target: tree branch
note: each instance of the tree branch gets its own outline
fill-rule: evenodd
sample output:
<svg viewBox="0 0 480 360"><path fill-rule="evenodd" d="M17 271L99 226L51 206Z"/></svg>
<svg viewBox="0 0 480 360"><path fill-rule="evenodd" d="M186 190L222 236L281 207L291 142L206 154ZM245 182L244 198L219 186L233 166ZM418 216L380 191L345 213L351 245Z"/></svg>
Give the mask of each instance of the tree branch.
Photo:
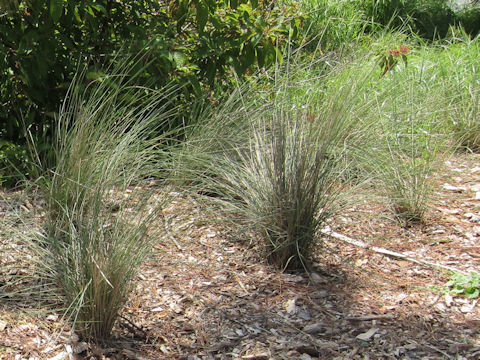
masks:
<svg viewBox="0 0 480 360"><path fill-rule="evenodd" d="M335 232L328 228L324 228L326 229L321 230L321 233L343 241L355 246L367 249L393 258L397 258L405 260L424 266L439 268L459 273L466 275L469 274L464 271L448 266L414 258L405 254L388 250L387 249L371 246L363 242Z"/></svg>

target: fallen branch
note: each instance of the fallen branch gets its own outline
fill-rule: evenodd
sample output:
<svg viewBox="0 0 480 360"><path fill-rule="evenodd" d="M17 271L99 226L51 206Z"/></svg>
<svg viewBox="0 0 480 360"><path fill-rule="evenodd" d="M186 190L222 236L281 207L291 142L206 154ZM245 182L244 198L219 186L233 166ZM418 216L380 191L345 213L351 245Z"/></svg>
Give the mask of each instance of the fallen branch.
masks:
<svg viewBox="0 0 480 360"><path fill-rule="evenodd" d="M451 356L442 350L432 345L427 345L429 344L425 345L427 347L431 349L436 351L444 356L448 359L452 359L452 360L455 358Z"/></svg>
<svg viewBox="0 0 480 360"><path fill-rule="evenodd" d="M466 275L468 275L468 273L458 269L448 266L440 264L418 259L412 257L398 252L388 250L380 247L370 246L363 241L357 240L333 231L330 229L326 228L320 231L324 234L343 241L355 246L371 250L375 252L391 257L406 260L420 265L443 269Z"/></svg>
<svg viewBox="0 0 480 360"><path fill-rule="evenodd" d="M370 314L372 315L356 316L346 316L345 319L349 321L369 321L374 320L391 319L395 319L395 316L391 314Z"/></svg>

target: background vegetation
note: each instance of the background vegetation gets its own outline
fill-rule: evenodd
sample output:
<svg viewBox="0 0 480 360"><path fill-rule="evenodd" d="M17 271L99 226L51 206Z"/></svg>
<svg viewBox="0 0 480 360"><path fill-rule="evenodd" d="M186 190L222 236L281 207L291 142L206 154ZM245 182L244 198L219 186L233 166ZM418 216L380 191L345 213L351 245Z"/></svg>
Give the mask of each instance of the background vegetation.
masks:
<svg viewBox="0 0 480 360"><path fill-rule="evenodd" d="M74 2L63 0L22 1L10 0L0 2L0 133L0 159L2 168L8 168L0 178L6 186L12 186L24 175L29 175L29 159L25 137L25 129L31 131L41 151L48 152L55 116L77 69L88 66L86 79L91 80L102 76L120 50L127 56L148 51L151 56L139 81L157 89L172 81L183 89L178 96L178 105L184 109L170 126L176 127L190 121L191 102L203 98L219 96L237 83L237 76L251 76L258 69L265 69L282 58L282 46L290 42L306 45L312 54L317 48L323 53L335 51L350 45L366 34L375 34L386 29L402 29L430 41L449 37L451 26L461 26L466 36L473 39L479 31L480 8L476 5L460 6L445 0L350 0L344 1L314 0L273 2L253 0L236 1L216 0L133 1L126 3L110 0L85 0Z"/></svg>
<svg viewBox="0 0 480 360"><path fill-rule="evenodd" d="M225 76L233 67L238 76L242 76L255 64L260 67L271 65L279 55L277 44L283 42L298 31L300 19L294 16L294 4L274 5L256 1L213 1L197 0L120 2L111 0L84 0L77 2L61 0L24 1L11 0L0 2L0 121L1 151L5 166L12 161L22 172L26 172L25 129L32 131L39 146L48 151L52 125L62 100L77 70L87 66L86 81L99 78L110 65L119 51L128 56L148 51L151 57L147 67L142 63L144 74L137 80L155 88L174 82L184 89L177 101L184 106L184 115L188 116L189 103L194 99L236 81L231 75ZM8 184L13 185L17 179L13 178Z"/></svg>
<svg viewBox="0 0 480 360"><path fill-rule="evenodd" d="M69 1L64 0L24 1L13 0L0 2L0 165L3 169L0 179L4 186L12 186L24 177L44 197L46 217L40 236L30 240L30 248L36 248L42 273L70 309L78 331L84 338L98 340L108 337L118 313L126 301L137 266L145 259L160 234L147 236L151 219L162 219L158 211L168 198L170 185L201 199L206 209L215 209L217 217L235 224L240 232L254 234L267 261L283 270L307 270L325 225L349 199L339 195L356 186L370 186L390 205L393 217L407 227L424 221L431 200L432 176L440 167L442 157L459 150L477 151L480 147L478 59L480 11L477 4L461 6L438 0L306 0L302 1L216 0L134 1L95 0ZM130 198L118 201L112 194L134 190ZM152 179L158 181L153 190L145 190Z"/></svg>

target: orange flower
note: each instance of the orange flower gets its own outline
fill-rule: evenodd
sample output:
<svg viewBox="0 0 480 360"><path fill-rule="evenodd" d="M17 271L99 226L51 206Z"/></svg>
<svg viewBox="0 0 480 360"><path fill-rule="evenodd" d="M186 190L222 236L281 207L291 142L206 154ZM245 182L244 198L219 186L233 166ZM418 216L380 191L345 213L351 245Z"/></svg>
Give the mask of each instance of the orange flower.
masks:
<svg viewBox="0 0 480 360"><path fill-rule="evenodd" d="M395 50L391 49L389 50L389 54L394 56L398 56L400 55L400 51L399 50Z"/></svg>
<svg viewBox="0 0 480 360"><path fill-rule="evenodd" d="M399 56L408 52L410 47L402 45L397 49L391 49L389 50L389 54L395 56Z"/></svg>

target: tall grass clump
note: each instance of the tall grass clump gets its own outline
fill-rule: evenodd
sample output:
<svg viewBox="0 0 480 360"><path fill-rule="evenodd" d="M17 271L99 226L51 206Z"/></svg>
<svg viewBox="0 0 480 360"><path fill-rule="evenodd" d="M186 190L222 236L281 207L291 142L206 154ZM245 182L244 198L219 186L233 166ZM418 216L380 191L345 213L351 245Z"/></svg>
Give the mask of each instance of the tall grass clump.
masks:
<svg viewBox="0 0 480 360"><path fill-rule="evenodd" d="M154 221L164 199L161 195L153 201L147 181L158 165L159 146L164 139L155 132L173 115L166 109L173 92L169 90L155 91L135 85L135 75L128 69L136 67L128 60L111 75L106 75L84 87L86 81L82 74L78 74L68 93L59 113L55 131L53 167L46 169L38 159L38 168L43 171L35 183L45 198L46 218L42 234L37 240L37 251L43 258L43 266L69 310L77 331L84 339L98 340L107 339L132 287L132 281L140 264L148 257L155 242L159 240L155 233L150 233Z"/></svg>
<svg viewBox="0 0 480 360"><path fill-rule="evenodd" d="M452 6L452 2L443 0L353 0L359 10L364 12L366 17L371 20L373 31L377 30L379 25L392 29L396 29L408 27L417 35L427 40L433 40L446 37L449 26L459 23L459 17Z"/></svg>
<svg viewBox="0 0 480 360"><path fill-rule="evenodd" d="M352 71L348 82L330 82L327 76L315 66L307 67L302 63L293 65L291 58L285 65L278 66L272 76L275 85L254 92L248 88L233 95L241 100L231 102L242 105L218 112L242 121L241 134L235 134L236 143L226 151L215 152L211 155L205 168L214 176L204 177L204 186L216 192L215 202L222 204L221 211L233 224L253 231L268 262L283 270L307 269L320 235L319 231L336 212L340 203L340 195L345 186L342 176L345 170L344 154L348 146L358 140L357 126L365 104L358 101L363 83ZM220 117L215 122L209 121L208 127L221 129L224 125Z"/></svg>
<svg viewBox="0 0 480 360"><path fill-rule="evenodd" d="M453 138L457 146L461 148L476 152L480 151L480 106L479 102L480 90L480 70L478 66L480 59L480 38L478 37L472 41L462 29L451 28L451 39L444 45L440 46L438 50L433 53L437 56L441 76L440 79L449 90L449 96L453 105L450 114L450 123L446 126L452 132Z"/></svg>
<svg viewBox="0 0 480 360"><path fill-rule="evenodd" d="M399 64L381 76L377 81L376 92L383 94L370 116L373 121L372 136L375 140L368 149L366 166L379 182L379 188L386 198L397 219L406 225L423 222L433 191L432 175L438 170L440 165L439 156L448 153L445 134L445 123L452 108L450 99L445 98L445 86L431 79L428 67L436 67L414 51L410 51L406 54L409 63Z"/></svg>
<svg viewBox="0 0 480 360"><path fill-rule="evenodd" d="M364 14L359 7L353 1L345 1L341 2L329 0L304 0L299 3L304 15L303 26L304 35L306 39L305 47L309 50L313 50L317 49L324 53L346 47L357 41L364 33L367 23Z"/></svg>

